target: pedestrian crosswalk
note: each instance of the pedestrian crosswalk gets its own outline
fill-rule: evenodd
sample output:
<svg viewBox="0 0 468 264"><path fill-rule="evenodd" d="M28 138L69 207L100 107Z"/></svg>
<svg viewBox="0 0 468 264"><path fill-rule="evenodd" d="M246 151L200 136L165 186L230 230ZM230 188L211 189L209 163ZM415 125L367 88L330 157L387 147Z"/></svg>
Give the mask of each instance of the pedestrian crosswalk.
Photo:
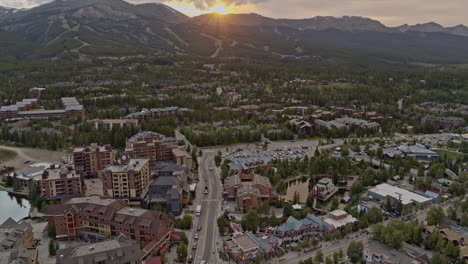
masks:
<svg viewBox="0 0 468 264"><path fill-rule="evenodd" d="M219 199L203 199L202 202L218 202L221 200Z"/></svg>

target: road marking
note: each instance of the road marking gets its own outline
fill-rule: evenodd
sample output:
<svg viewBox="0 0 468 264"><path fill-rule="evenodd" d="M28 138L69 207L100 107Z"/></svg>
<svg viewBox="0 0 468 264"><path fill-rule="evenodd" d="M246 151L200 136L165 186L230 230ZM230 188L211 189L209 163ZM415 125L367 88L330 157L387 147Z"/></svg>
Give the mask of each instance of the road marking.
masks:
<svg viewBox="0 0 468 264"><path fill-rule="evenodd" d="M205 199L200 202L218 202L221 200L219 199Z"/></svg>

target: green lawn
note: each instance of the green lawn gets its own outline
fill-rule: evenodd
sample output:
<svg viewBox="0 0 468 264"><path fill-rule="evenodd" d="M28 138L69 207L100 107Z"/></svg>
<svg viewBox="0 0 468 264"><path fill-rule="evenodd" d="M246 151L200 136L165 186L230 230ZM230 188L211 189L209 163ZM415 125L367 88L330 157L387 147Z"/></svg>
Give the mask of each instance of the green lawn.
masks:
<svg viewBox="0 0 468 264"><path fill-rule="evenodd" d="M455 160L463 154L461 153L455 152L444 150L433 150L441 157L446 155L449 160Z"/></svg>
<svg viewBox="0 0 468 264"><path fill-rule="evenodd" d="M13 159L17 156L17 153L14 151L4 149L0 149L0 161L7 161Z"/></svg>

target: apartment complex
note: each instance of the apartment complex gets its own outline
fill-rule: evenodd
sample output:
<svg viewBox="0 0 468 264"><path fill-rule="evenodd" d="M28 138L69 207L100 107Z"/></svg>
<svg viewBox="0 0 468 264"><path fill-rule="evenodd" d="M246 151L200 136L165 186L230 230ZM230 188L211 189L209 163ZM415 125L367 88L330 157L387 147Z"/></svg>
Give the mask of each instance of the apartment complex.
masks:
<svg viewBox="0 0 468 264"><path fill-rule="evenodd" d="M41 178L40 183L42 194L45 197L49 200L53 200L74 197L81 196L83 183L80 175L76 173L72 167L60 166L53 165L44 171Z"/></svg>
<svg viewBox="0 0 468 264"><path fill-rule="evenodd" d="M87 176L85 177L93 176L97 176L99 171L100 171L111 165L113 162L113 151L111 145L100 146L94 143L87 147L81 147L73 149L73 156L75 171L82 176Z"/></svg>
<svg viewBox="0 0 468 264"><path fill-rule="evenodd" d="M128 238L124 235L120 235L114 239L92 244L87 244L58 250L56 254L56 264L71 264L94 263L132 264L141 263L140 258L141 256L139 244L135 241Z"/></svg>
<svg viewBox="0 0 468 264"><path fill-rule="evenodd" d="M47 210L48 222L54 225L56 230L57 239L74 239L84 236L102 238L109 236L116 236L122 234L132 239L143 242L146 246L150 245L152 247L146 252L150 252L154 249L158 250L169 242L175 223L161 212L127 207L127 203L122 200L108 199L104 199L98 196L92 196L88 197L78 197L69 199L58 205L50 205Z"/></svg>
<svg viewBox="0 0 468 264"><path fill-rule="evenodd" d="M186 108L174 107L167 107L165 108L161 108L143 109L140 112L132 113L126 116L126 118L131 119L148 120L155 119L159 119L165 117L176 117L181 115L185 112L189 111L190 110Z"/></svg>
<svg viewBox="0 0 468 264"><path fill-rule="evenodd" d="M34 107L39 104L37 99L26 99L13 105L7 106L2 106L0 109L0 118L38 118L61 117L66 117L73 118L71 117L84 118L85 110L83 106L78 102L76 98L72 97L66 97L61 99L63 109L45 110L30 110Z"/></svg>
<svg viewBox="0 0 468 264"><path fill-rule="evenodd" d="M126 147L122 162L127 162L128 160L125 155L128 155L129 158L138 159L142 158L149 159L150 167L154 167L158 162L171 161L173 160L173 155L172 150L178 147L177 146L176 139L171 137L167 137L161 134L154 132L149 131L145 131L131 137L126 143Z"/></svg>
<svg viewBox="0 0 468 264"><path fill-rule="evenodd" d="M140 200L145 197L145 192L149 184L150 178L151 178L148 159L130 159L127 164L115 165L109 166L103 171L104 187L105 192L108 196L116 198L128 199L132 204L135 203L139 206Z"/></svg>
<svg viewBox="0 0 468 264"><path fill-rule="evenodd" d="M439 129L441 129L451 131L456 128L463 125L465 122L464 118L458 117L439 117L430 115L425 117L421 120L421 123L430 123Z"/></svg>
<svg viewBox="0 0 468 264"><path fill-rule="evenodd" d="M134 128L138 127L139 121L136 119L96 119L88 121L91 125L97 129L108 129L110 130L114 128L112 127L117 127L124 128L122 127Z"/></svg>

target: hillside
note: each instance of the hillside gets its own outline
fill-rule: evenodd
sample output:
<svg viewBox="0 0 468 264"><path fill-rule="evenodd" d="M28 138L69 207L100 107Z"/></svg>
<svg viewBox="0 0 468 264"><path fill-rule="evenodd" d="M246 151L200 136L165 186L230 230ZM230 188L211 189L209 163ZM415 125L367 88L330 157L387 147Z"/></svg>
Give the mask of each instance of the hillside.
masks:
<svg viewBox="0 0 468 264"><path fill-rule="evenodd" d="M0 34L5 37L0 40L1 56L9 56L18 58L41 59L55 58L84 59L95 57L115 57L165 53L194 55L210 57L248 57L260 59L277 58L317 62L389 63L404 64L411 62L452 63L468 62L468 28L462 25L447 28L435 23L420 24L412 26L388 27L376 20L360 17L317 17L306 19L274 19L255 14L233 14L229 15L209 14L191 18L163 4L131 4L121 0L59 0L27 10L0 8Z"/></svg>

